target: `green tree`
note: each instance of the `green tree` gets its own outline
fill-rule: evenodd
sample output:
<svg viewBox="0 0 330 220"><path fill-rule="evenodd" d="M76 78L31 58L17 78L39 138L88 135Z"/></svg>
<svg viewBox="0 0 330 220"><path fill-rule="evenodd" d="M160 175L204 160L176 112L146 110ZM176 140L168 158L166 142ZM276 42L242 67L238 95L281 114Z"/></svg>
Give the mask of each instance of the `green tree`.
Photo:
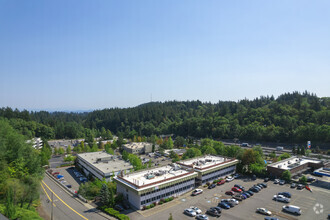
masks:
<svg viewBox="0 0 330 220"><path fill-rule="evenodd" d="M291 157L292 156L288 153L284 153L280 155L279 158L281 160L287 159Z"/></svg>
<svg viewBox="0 0 330 220"><path fill-rule="evenodd" d="M66 153L69 154L71 154L71 146L69 145L66 149Z"/></svg>
<svg viewBox="0 0 330 220"><path fill-rule="evenodd" d="M282 174L281 176L283 180L286 180L284 181L290 182L291 180L291 172L289 170L285 170Z"/></svg>
<svg viewBox="0 0 330 220"><path fill-rule="evenodd" d="M295 155L296 153L296 147L294 145L292 149L292 154Z"/></svg>
<svg viewBox="0 0 330 220"><path fill-rule="evenodd" d="M61 147L59 147L58 152L60 155L63 155L65 152L63 148Z"/></svg>
<svg viewBox="0 0 330 220"><path fill-rule="evenodd" d="M14 219L14 217L16 213L16 208L14 204L14 195L12 187L9 187L8 191L7 189L5 204L5 212L4 214L10 219Z"/></svg>
<svg viewBox="0 0 330 220"><path fill-rule="evenodd" d="M110 202L110 193L107 185L103 183L102 186L101 190L100 191L100 198L101 202L103 205L108 207Z"/></svg>
<svg viewBox="0 0 330 220"><path fill-rule="evenodd" d="M169 220L173 220L172 213L170 213L170 215L168 219Z"/></svg>
<svg viewBox="0 0 330 220"><path fill-rule="evenodd" d="M305 148L303 147L301 147L301 155L305 155Z"/></svg>
<svg viewBox="0 0 330 220"><path fill-rule="evenodd" d="M307 179L306 176L303 175L299 180L300 183L305 184L307 183Z"/></svg>
<svg viewBox="0 0 330 220"><path fill-rule="evenodd" d="M183 146L185 143L185 139L183 137L179 136L178 135L175 139L174 145L177 147L183 147Z"/></svg>
<svg viewBox="0 0 330 220"><path fill-rule="evenodd" d="M276 155L275 151L271 152L271 154L270 152L269 157L273 159L274 157L275 159Z"/></svg>

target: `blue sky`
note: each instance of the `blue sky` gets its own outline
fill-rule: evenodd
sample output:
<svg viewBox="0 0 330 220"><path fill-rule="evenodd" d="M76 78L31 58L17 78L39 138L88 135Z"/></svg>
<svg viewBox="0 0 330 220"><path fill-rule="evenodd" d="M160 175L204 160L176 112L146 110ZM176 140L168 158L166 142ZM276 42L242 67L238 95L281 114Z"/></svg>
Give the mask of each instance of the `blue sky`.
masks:
<svg viewBox="0 0 330 220"><path fill-rule="evenodd" d="M153 0L129 1L66 0L48 1L32 0L26 1L0 0L0 107L7 106L22 109L70 110L99 109L113 107L130 107L149 102L152 94L153 101L180 100L196 100L216 102L220 100L231 100L235 101L246 98L252 99L261 95L279 95L286 92L307 90L321 97L330 95L330 1L280 0L267 1L263 0L219 1L170 0L158 1Z"/></svg>

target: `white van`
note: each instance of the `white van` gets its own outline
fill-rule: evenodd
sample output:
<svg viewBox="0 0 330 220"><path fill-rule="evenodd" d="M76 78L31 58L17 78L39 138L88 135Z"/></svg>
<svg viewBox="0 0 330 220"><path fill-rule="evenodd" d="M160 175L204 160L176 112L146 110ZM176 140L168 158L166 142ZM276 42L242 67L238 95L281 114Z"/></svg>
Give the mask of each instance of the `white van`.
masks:
<svg viewBox="0 0 330 220"><path fill-rule="evenodd" d="M287 206L283 206L283 211L286 211L297 215L301 215L301 211L300 207L291 205L285 205Z"/></svg>

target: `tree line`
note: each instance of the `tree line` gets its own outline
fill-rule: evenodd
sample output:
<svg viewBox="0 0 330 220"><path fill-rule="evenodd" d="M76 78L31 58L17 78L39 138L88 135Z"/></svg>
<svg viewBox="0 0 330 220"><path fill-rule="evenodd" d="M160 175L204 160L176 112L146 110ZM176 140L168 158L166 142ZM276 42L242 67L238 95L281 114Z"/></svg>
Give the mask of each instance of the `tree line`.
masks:
<svg viewBox="0 0 330 220"><path fill-rule="evenodd" d="M20 111L7 108L0 109L0 116L10 119L13 126L21 129L23 134L25 126L31 128L35 135L49 138L82 138L90 136L102 136L102 132L110 131L118 135L131 138L135 136L147 136L165 134L172 134L183 137L225 139L238 139L243 140L296 143L305 143L308 139L314 143L330 143L330 97L319 98L314 94L306 92L302 93L294 92L282 94L276 99L272 96L262 96L253 100L244 99L237 102L229 101L220 101L215 104L197 101L176 101L147 103L133 108L116 108L97 110L89 113L39 112Z"/></svg>

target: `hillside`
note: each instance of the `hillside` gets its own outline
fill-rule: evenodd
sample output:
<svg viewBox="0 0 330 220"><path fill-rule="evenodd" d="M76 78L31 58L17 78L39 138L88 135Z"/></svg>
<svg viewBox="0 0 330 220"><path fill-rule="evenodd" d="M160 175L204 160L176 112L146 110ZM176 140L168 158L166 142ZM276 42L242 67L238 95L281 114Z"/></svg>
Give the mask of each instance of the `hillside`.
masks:
<svg viewBox="0 0 330 220"><path fill-rule="evenodd" d="M241 140L262 141L294 143L303 143L310 140L316 143L330 143L330 97L319 98L315 94L294 92L283 94L276 98L265 96L251 100L244 99L237 102L231 101L220 101L214 104L197 101L181 101L155 102L143 104L136 107L123 109L117 108L98 110L89 113L37 112L18 111L5 108L0 109L0 116L10 119L15 127L19 127L15 121L19 120L21 124L35 123L41 129L35 129L39 136L47 136L47 138L74 138L83 137L91 133L96 136L108 129L114 133L129 137L136 135L147 136L163 134L174 134L180 136L201 138L208 137L226 139L232 139L237 138Z"/></svg>

